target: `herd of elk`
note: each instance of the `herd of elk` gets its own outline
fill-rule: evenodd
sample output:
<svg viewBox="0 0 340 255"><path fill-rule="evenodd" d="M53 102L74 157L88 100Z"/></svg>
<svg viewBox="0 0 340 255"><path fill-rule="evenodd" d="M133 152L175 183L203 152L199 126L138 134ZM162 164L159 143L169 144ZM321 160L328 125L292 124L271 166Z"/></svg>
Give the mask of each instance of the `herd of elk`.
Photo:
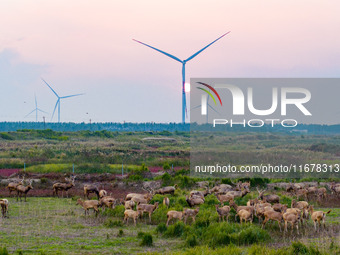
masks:
<svg viewBox="0 0 340 255"><path fill-rule="evenodd" d="M288 225L291 224L291 232L295 228L299 235L299 223L303 228L303 221L308 219L310 215L314 225L315 231L317 231L317 223L320 231L322 223L325 228L325 216L331 212L315 211L313 207L306 201L297 201L293 199L289 209L286 204L281 204L279 195L273 194L264 195L266 190L259 190L257 187L258 196L254 199L248 200L247 205L239 205L234 201L238 198L242 198L250 192L250 182L239 182L234 184L235 188L227 184L221 184L216 186L211 189L207 187L203 190L193 190L186 196L186 200L189 207L194 207L193 209L185 208L181 211L168 210L167 215L167 219L166 226L172 220L176 219L181 220L186 224L188 218L195 222L200 206L205 203L205 197L213 192L221 205L215 205L216 212L219 217L219 222L228 220L230 213L232 207L235 211L235 222L238 216L241 224L244 222L253 222L254 217L258 217L263 229L268 221L277 221L281 232L281 223L284 222L284 233L288 232ZM93 209L97 217L100 207L109 208L113 208L118 203L123 204L125 208L124 215L124 222L127 223L129 218L133 219L135 226L138 219L142 217L144 213L148 214L150 224L152 214L157 210L160 202L150 203L155 194L165 195L162 202L166 208L170 208L170 201L169 196L174 195L177 185L160 188L155 190L151 188L144 189L148 193L130 193L126 195L125 200L120 202L112 196L108 196L106 190L99 190L98 187L92 184L84 184L84 200L78 198L77 203L83 207L85 216L89 214L89 210ZM312 193L319 198L325 198L327 193L326 188L310 187L296 184L292 184L287 188L287 192L293 192L298 200L301 197L307 200ZM25 200L28 192L32 189L32 180L28 180L28 184L26 186L24 178L15 182L10 182L6 188L11 192L16 191L17 195L17 201L24 196ZM75 187L75 175L70 178L65 178L66 183L57 183L53 184L53 195L59 196L59 192L66 192L68 198L68 190ZM2 217L7 217L9 203L7 199L0 199ZM338 196L340 192L340 183L332 183L330 186L331 193ZM89 200L90 193L96 194L97 200ZM229 206L224 204L229 202Z"/></svg>

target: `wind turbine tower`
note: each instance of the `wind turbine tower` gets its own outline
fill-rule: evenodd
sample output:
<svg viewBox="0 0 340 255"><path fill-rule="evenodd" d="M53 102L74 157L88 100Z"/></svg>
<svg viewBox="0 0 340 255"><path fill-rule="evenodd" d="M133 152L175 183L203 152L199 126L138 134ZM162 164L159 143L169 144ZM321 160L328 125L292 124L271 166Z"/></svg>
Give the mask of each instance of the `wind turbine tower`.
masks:
<svg viewBox="0 0 340 255"><path fill-rule="evenodd" d="M51 90L57 97L58 98L54 108L53 113L51 119L52 120L56 109L58 106L58 123L60 123L60 105L61 99L63 99L77 96L84 95L83 93L81 94L77 94L65 96L60 97L47 82L43 79L42 79L43 81Z"/></svg>
<svg viewBox="0 0 340 255"><path fill-rule="evenodd" d="M185 85L185 67L186 63L195 57L211 45L229 33L231 32L229 31L218 38L200 50L198 51L188 58L184 60L182 60L173 55L170 54L154 47L134 39L133 40L152 49L157 51L181 63L182 65L182 123L185 123L186 108L186 104Z"/></svg>
<svg viewBox="0 0 340 255"><path fill-rule="evenodd" d="M48 113L38 108L37 103L36 94L35 96L35 109L33 110L25 116L25 118L35 111L36 113L36 122L38 122L38 111L45 113Z"/></svg>

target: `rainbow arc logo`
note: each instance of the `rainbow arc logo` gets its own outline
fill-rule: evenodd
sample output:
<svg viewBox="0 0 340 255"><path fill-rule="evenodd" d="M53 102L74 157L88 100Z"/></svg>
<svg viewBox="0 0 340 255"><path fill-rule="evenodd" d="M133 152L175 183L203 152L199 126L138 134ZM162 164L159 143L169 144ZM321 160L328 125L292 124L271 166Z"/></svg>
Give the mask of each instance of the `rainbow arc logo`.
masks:
<svg viewBox="0 0 340 255"><path fill-rule="evenodd" d="M206 87L212 91L217 97L222 107L222 102L220 97L216 90L210 85L207 84L202 82L197 82L197 83L202 85ZM217 104L216 100L214 96L211 92L206 89L200 87L196 87L199 89L207 93L213 100L215 104L216 106Z"/></svg>

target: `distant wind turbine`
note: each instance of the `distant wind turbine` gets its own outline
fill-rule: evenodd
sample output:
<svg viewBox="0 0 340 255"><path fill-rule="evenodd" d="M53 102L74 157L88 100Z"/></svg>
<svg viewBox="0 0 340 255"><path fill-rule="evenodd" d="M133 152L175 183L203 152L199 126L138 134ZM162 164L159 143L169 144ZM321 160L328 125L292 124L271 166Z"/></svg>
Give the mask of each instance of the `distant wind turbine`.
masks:
<svg viewBox="0 0 340 255"><path fill-rule="evenodd" d="M185 64L207 48L214 43L229 33L231 32L229 31L218 38L188 58L184 60L181 60L173 55L172 55L161 50L144 43L134 39L133 40L148 47L157 51L181 63L182 63L182 123L185 123L186 104L185 87Z"/></svg>
<svg viewBox="0 0 340 255"><path fill-rule="evenodd" d="M61 99L63 99L77 96L84 95L83 93L81 94L77 94L71 95L60 97L47 82L43 79L42 80L52 91L57 97L58 98L54 108L53 113L51 119L52 120L54 116L55 111L58 105L58 124L60 121L60 103Z"/></svg>
<svg viewBox="0 0 340 255"><path fill-rule="evenodd" d="M25 118L35 111L36 113L36 123L38 120L38 111L45 113L48 113L38 108L37 103L36 94L35 97L35 109L30 112L30 113L25 116Z"/></svg>

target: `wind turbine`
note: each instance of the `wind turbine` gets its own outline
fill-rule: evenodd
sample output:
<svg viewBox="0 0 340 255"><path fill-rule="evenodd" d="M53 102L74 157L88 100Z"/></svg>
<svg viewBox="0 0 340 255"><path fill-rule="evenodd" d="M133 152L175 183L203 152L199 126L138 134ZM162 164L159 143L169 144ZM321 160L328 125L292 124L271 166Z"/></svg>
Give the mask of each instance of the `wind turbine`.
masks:
<svg viewBox="0 0 340 255"><path fill-rule="evenodd" d="M38 120L38 111L45 113L48 113L38 108L37 103L36 94L35 97L35 109L30 112L30 113L25 116L25 118L35 111L36 113L36 123Z"/></svg>
<svg viewBox="0 0 340 255"><path fill-rule="evenodd" d="M181 60L175 56L156 48L144 43L134 39L133 40L148 47L157 51L181 63L182 63L182 123L185 123L186 104L185 87L185 67L186 63L195 57L211 45L229 33L231 32L229 31L218 38L200 50L198 51L188 58L184 60Z"/></svg>
<svg viewBox="0 0 340 255"><path fill-rule="evenodd" d="M48 86L57 97L58 98L54 108L53 113L51 119L52 120L56 109L58 105L58 124L60 121L60 103L61 99L63 99L77 96L84 95L83 93L81 94L77 94L71 95L60 97L47 82L43 79L42 79L44 83Z"/></svg>

